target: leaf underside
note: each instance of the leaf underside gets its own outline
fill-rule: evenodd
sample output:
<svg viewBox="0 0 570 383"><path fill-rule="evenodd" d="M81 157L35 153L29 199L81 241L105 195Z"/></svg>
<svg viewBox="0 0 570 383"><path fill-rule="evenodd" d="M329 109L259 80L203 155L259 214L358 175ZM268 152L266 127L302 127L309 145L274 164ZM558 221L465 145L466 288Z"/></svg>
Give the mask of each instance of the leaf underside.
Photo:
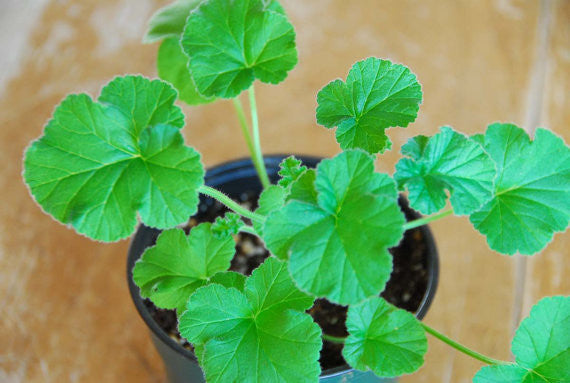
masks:
<svg viewBox="0 0 570 383"><path fill-rule="evenodd" d="M365 60L358 62L351 68L346 81L336 80L330 83L319 92L317 98L318 103L317 118L318 123L328 128L337 127L336 137L342 149L360 148L372 154L382 152L391 147L391 143L384 131L391 127L406 127L415 120L422 100L421 86L417 81L416 77L409 69L402 65L394 64L389 61L371 57Z"/></svg>
<svg viewBox="0 0 570 383"><path fill-rule="evenodd" d="M137 76L117 77L104 87L97 103L87 95L70 95L57 107L42 136L27 149L24 161L24 178L37 202L58 221L72 226L80 233L97 240L114 241L125 238L132 234L137 223L137 211L145 225L158 228L169 228L185 222L196 211L199 200L197 190L203 183L204 173L199 154L192 148L185 146L179 130L184 124L183 114L179 108L173 105L177 92L166 83Z"/></svg>
<svg viewBox="0 0 570 383"><path fill-rule="evenodd" d="M191 11L197 8L203 0L178 0L158 10L151 18L149 22L148 29L143 40L147 43L149 43L165 39L174 38L178 41L184 29L186 20Z"/></svg>
<svg viewBox="0 0 570 383"><path fill-rule="evenodd" d="M387 175L374 172L373 158L358 149L341 153L332 159L324 160L318 165L315 178L313 171L308 171L292 184L292 192L286 205L270 214L266 220L263 237L269 249L280 259L289 259L290 274L301 289L320 297L325 297L335 303L346 304L357 303L382 291L392 271L392 258L387 249L399 242L403 234L404 217L399 208L394 181ZM302 192L296 188L297 182L302 182ZM314 191L308 192L306 187L312 187ZM306 182L314 180L312 185ZM317 201L311 199L316 195ZM298 195L301 199L294 199Z"/></svg>
<svg viewBox="0 0 570 383"><path fill-rule="evenodd" d="M522 254L530 255L539 252L551 241L554 233L566 230L570 217L570 150L560 137L545 129L538 129L532 142L524 131L512 124L491 124L485 135L484 147L497 166L497 177L495 183L493 197L478 211L471 215L470 219L475 228L486 236L490 247L494 250L504 254L514 254L518 251Z"/></svg>

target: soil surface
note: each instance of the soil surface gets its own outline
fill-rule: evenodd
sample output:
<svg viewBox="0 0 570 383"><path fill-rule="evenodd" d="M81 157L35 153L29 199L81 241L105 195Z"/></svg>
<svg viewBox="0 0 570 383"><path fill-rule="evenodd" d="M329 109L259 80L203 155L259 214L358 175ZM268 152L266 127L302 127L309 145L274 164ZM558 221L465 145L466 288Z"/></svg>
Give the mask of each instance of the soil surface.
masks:
<svg viewBox="0 0 570 383"><path fill-rule="evenodd" d="M381 295L388 301L398 307L414 313L418 310L427 288L428 279L427 256L427 248L420 229L414 229L406 232L402 241L398 247L389 249L393 256L393 272L385 290ZM263 243L258 237L245 233L240 233L237 238L236 255L232 261L230 269L248 275L263 262L270 254L265 248ZM326 334L343 337L348 335L345 324L347 308L333 304L324 299L318 299L308 312L320 326ZM157 309L147 298L145 304L154 319L169 336L184 347L192 351L192 346L181 337L178 331L176 314L174 310ZM200 205L198 214L191 219L185 231L202 222L213 222L215 218L225 213L228 209L218 202L208 198L204 200ZM341 353L343 345L324 341L320 359L322 371L346 365ZM249 209L255 209L257 204L257 193L243 193L240 197L240 203ZM408 219L413 219L413 212L405 210ZM401 199L400 204L406 207L406 202Z"/></svg>

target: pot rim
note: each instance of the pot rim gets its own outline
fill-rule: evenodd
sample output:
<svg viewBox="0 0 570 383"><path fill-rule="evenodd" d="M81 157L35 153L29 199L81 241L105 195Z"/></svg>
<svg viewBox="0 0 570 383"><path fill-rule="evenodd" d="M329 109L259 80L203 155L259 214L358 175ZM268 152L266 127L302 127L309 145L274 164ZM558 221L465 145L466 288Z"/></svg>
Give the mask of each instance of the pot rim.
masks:
<svg viewBox="0 0 570 383"><path fill-rule="evenodd" d="M129 245L127 261L127 281L131 297L140 316L156 337L176 352L193 361L198 362L195 354L178 343L165 332L152 317L146 307L140 294L139 288L135 284L133 278L133 266L142 254L137 251L140 243L149 236L158 236L161 230L148 227L141 223ZM419 226L427 246L427 252L433 256L427 258L427 267L429 277L426 290L418 310L413 314L420 320L424 318L433 301L437 288L439 276L439 257L433 236L428 226ZM223 162L207 169L204 184L209 185L215 180L215 184L222 184L228 181L249 177L258 177L250 157L244 157ZM269 174L276 174L282 160L292 154L272 154L263 157ZM350 366L345 365L322 371L319 379L330 378L354 371ZM297 158L309 163L318 163L323 157L294 154ZM415 219L422 216L411 209Z"/></svg>

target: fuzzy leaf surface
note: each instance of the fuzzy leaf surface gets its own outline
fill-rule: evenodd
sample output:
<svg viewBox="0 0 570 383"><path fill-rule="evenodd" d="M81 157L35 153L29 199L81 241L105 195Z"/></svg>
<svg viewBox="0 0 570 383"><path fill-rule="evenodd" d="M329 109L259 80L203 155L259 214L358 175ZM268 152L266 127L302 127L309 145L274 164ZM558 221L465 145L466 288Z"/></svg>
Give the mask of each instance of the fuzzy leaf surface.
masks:
<svg viewBox="0 0 570 383"><path fill-rule="evenodd" d="M314 185L318 194L317 201L290 200L284 207L270 214L267 218L264 229L264 239L271 252L282 259L289 259L289 266L292 277L301 289L319 297L325 297L333 302L344 304L357 303L382 291L392 271L392 258L387 249L399 243L403 233L404 217L398 205L395 183L389 176L374 172L373 158L359 149L341 153L332 159L324 160L318 165Z"/></svg>
<svg viewBox="0 0 570 383"><path fill-rule="evenodd" d="M289 276L286 264L271 256L247 279L244 292L214 284L201 288L189 299L187 311L180 317L179 328L182 335L191 342L202 345L200 362L208 382L225 382L229 381L258 382L317 382L321 370L318 362L321 345L321 330L304 311L312 305L313 299L297 289Z"/></svg>
<svg viewBox="0 0 570 383"><path fill-rule="evenodd" d="M317 118L318 123L328 128L337 127L336 138L342 149L360 148L372 154L378 153L390 148L392 144L384 131L391 127L406 127L415 120L422 100L421 86L418 82L415 75L405 66L398 64L394 64L389 61L372 57L356 63L349 72L346 82L336 80L330 83L319 92L317 98L318 103Z"/></svg>
<svg viewBox="0 0 570 383"><path fill-rule="evenodd" d="M496 173L494 162L480 145L448 127L443 127L440 132L427 141L423 136L412 139L402 148L402 153L411 157L401 159L396 166L396 172L394 176L400 187L405 186L409 192L410 206L424 214L433 214L444 208L447 200L446 189L450 194L450 201L456 215L468 215L478 210L488 201L492 198L494 180Z"/></svg>
<svg viewBox="0 0 570 383"><path fill-rule="evenodd" d="M546 129L537 129L533 142L524 130L514 125L497 123L489 126L485 135L485 149L494 161L497 169L493 198L478 211L472 214L470 219L475 228L485 235L491 248L501 253L511 255L517 252L527 255L531 255L540 251L550 242L555 232L566 231L570 218L570 150L561 138Z"/></svg>
<svg viewBox="0 0 570 383"><path fill-rule="evenodd" d="M203 0L178 0L158 10L151 18L149 22L148 29L143 40L144 42L149 43L164 39L173 38L179 39L184 29L186 20L191 11L197 8Z"/></svg>
<svg viewBox="0 0 570 383"><path fill-rule="evenodd" d="M188 18L181 41L184 51L190 59L189 68L198 90L202 95L232 98L251 86L256 79L266 83L276 84L284 80L289 72L297 64L297 55L294 30L277 1L249 0L210 0L205 2Z"/></svg>
<svg viewBox="0 0 570 383"><path fill-rule="evenodd" d="M58 221L72 226L80 233L97 240L114 241L128 237L135 229L138 213L147 226L166 229L185 222L196 211L199 200L197 190L203 183L204 173L199 154L192 148L185 146L179 130L183 123L182 112L173 103L177 92L167 84L158 80L152 81L138 77L127 76L113 80L103 91L99 102L95 102L87 95L70 95L57 107L42 136L27 149L24 161L24 178L38 204Z"/></svg>
<svg viewBox="0 0 570 383"><path fill-rule="evenodd" d="M215 237L210 223L204 223L192 228L188 236L180 229L174 229L162 232L158 237L156 245L147 249L136 264L133 270L133 280L139 286L142 298L149 298L158 308L177 309L179 314L183 312L190 297L196 289L208 283L209 279L217 273L228 270L235 251L233 238L229 234L221 238Z"/></svg>
<svg viewBox="0 0 570 383"><path fill-rule="evenodd" d="M349 307L346 324L349 334L343 349L343 355L346 361L353 367L361 371L372 370L378 377L394 377L415 372L423 365L424 356L427 351L427 339L424 331L418 320L409 312L399 309L378 297L374 297L360 304Z"/></svg>
<svg viewBox="0 0 570 383"><path fill-rule="evenodd" d="M475 383L499 382L544 383L561 383L570 381L570 297L557 296L543 298L532 308L529 316L522 321L512 341L511 351L515 356L516 364L505 366L491 366L482 368L473 379Z"/></svg>
<svg viewBox="0 0 570 383"><path fill-rule="evenodd" d="M197 89L188 69L188 58L182 50L178 38L168 38L162 42L158 52L157 63L157 69L160 78L172 84L179 91L179 99L189 105L195 105L208 103L214 101L215 97L207 97L200 94Z"/></svg>
<svg viewBox="0 0 570 383"><path fill-rule="evenodd" d="M264 189L259 198L258 203L258 207L255 212L258 214L265 216L276 210L280 209L284 204L287 193L281 186L275 185L271 185ZM264 224L256 221L252 221L253 225L256 231L259 235L263 235Z"/></svg>

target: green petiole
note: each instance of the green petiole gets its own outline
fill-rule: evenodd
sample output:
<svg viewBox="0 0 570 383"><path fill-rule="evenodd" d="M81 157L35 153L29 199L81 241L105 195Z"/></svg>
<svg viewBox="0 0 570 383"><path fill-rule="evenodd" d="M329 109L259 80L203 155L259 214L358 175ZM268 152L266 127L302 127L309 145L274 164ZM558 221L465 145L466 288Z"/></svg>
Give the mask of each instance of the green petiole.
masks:
<svg viewBox="0 0 570 383"><path fill-rule="evenodd" d="M344 344L346 339L347 338L342 337L338 337L329 335L323 333L322 336L323 339L334 343Z"/></svg>
<svg viewBox="0 0 570 383"><path fill-rule="evenodd" d="M454 210L450 209L427 217L425 217L408 222L404 225L404 230L408 230L421 226L453 214L453 211Z"/></svg>
<svg viewBox="0 0 570 383"><path fill-rule="evenodd" d="M240 228L240 232L246 233L254 235L259 236L259 235L254 228L254 227L246 225Z"/></svg>
<svg viewBox="0 0 570 383"><path fill-rule="evenodd" d="M211 197L217 200L238 214L253 221L261 222L261 223L265 221L265 217L261 215L255 213L243 207L223 193L215 189L205 185L199 186L198 192Z"/></svg>
<svg viewBox="0 0 570 383"><path fill-rule="evenodd" d="M256 102L255 94L254 85L252 84L248 91L250 104L252 125L253 137L254 154L252 157L253 162L256 163L256 167L258 166L260 170L259 173L260 179L263 186L265 188L269 187L271 184L267 174L267 172L263 158L260 141L258 116Z"/></svg>

